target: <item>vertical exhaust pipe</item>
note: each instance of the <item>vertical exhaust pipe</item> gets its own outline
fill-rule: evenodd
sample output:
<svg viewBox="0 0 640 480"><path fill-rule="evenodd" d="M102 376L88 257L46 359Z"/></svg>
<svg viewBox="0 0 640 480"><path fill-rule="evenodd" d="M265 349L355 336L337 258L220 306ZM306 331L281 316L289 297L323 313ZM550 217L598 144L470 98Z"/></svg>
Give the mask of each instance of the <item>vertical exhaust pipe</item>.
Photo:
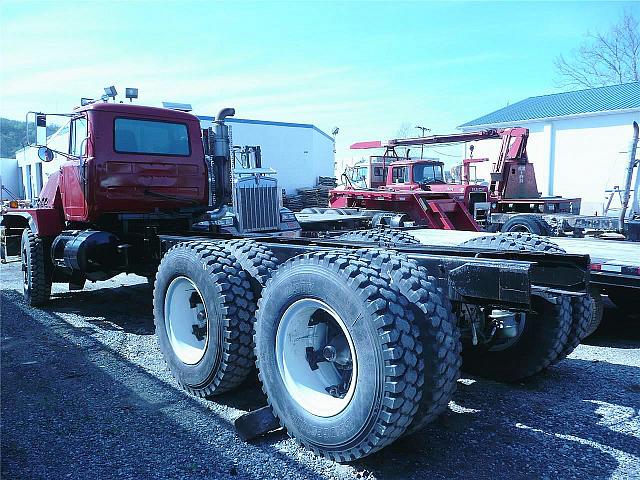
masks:
<svg viewBox="0 0 640 480"><path fill-rule="evenodd" d="M235 109L231 108L223 108L218 114L214 122L212 130L213 134L210 139L211 143L210 151L212 155L212 169L214 180L214 190L215 202L212 209L222 211L220 216L224 215L224 206L230 204L232 197L231 174L231 141L229 132L229 128L224 122L225 118L235 115Z"/></svg>
<svg viewBox="0 0 640 480"><path fill-rule="evenodd" d="M636 162L636 154L639 137L639 125L634 120L633 125L634 132L632 140L630 144L629 153L629 161L627 167L625 185L623 193L623 199L622 206L619 218L619 232L624 233L625 228L624 223L630 198L632 178Z"/></svg>

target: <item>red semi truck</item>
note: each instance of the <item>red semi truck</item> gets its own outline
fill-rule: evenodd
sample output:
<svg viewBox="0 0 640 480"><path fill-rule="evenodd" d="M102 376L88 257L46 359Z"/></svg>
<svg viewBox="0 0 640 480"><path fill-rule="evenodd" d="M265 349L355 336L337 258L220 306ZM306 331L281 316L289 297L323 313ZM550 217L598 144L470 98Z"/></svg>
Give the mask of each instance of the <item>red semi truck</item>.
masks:
<svg viewBox="0 0 640 480"><path fill-rule="evenodd" d="M71 111L69 149L55 152L43 144L38 149L43 162L58 156L66 158L31 207L4 206L1 223L8 237L19 238L25 301L34 306L46 305L53 282L68 283L71 289L121 273L136 273L154 280L154 318L160 350L179 385L194 395L212 397L239 387L255 366L270 406L266 410L298 440L317 453L343 462L363 457L426 425L448 407L461 368L495 379L512 381L529 377L563 358L580 342L588 316L589 256L558 254L536 238L503 236L498 245L464 246L423 245L405 232L386 230L355 231L321 239L304 238L292 213L281 208L277 182L270 169L232 167L229 128L223 120L235 111L222 109L210 130L201 131L198 117L179 111L128 104L94 102ZM46 114L37 114L39 126L46 125Z"/></svg>

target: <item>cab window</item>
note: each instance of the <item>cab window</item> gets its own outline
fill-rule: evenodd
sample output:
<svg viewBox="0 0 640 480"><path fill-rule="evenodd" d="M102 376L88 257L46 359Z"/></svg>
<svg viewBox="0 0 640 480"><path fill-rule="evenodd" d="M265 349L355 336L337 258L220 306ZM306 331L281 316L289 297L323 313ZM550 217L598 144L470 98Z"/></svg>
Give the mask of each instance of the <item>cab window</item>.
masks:
<svg viewBox="0 0 640 480"><path fill-rule="evenodd" d="M85 117L80 117L73 120L71 124L70 147L69 154L79 157L84 156L86 152L86 144L85 140L87 137L87 121Z"/></svg>
<svg viewBox="0 0 640 480"><path fill-rule="evenodd" d="M407 183L408 181L408 171L407 167L403 166L401 167L393 167L392 170L392 182L395 183Z"/></svg>
<svg viewBox="0 0 640 480"><path fill-rule="evenodd" d="M419 183L425 183L444 182L443 174L442 170L442 166L438 164L419 164L414 166L413 171L413 176L414 182Z"/></svg>
<svg viewBox="0 0 640 480"><path fill-rule="evenodd" d="M356 181L365 180L367 179L367 168L365 167L361 167L356 169L356 177L355 179Z"/></svg>
<svg viewBox="0 0 640 480"><path fill-rule="evenodd" d="M187 124L150 120L143 120L128 118L116 118L114 125L114 148L117 153L147 154L181 156L189 156L191 153Z"/></svg>

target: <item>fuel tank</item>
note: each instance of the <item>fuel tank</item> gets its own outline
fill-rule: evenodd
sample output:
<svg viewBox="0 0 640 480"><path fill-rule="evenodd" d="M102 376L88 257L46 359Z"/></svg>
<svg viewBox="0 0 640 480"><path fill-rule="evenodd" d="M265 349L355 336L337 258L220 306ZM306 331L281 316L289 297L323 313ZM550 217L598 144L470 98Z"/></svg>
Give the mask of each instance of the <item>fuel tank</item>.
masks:
<svg viewBox="0 0 640 480"><path fill-rule="evenodd" d="M55 266L81 273L91 280L101 280L112 277L117 273L114 267L120 263L122 254L118 252L119 238L115 235L108 232L93 230L78 230L74 231L64 231L56 237L52 244L51 250L52 260Z"/></svg>

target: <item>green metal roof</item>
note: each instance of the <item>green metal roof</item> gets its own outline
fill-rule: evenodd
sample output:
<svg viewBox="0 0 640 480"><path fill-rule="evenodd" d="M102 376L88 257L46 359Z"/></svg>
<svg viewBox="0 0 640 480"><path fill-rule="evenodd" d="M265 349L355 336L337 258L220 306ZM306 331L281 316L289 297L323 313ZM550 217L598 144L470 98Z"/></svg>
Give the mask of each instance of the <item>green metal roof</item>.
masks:
<svg viewBox="0 0 640 480"><path fill-rule="evenodd" d="M459 128L507 123L512 124L517 122L601 112L621 110L640 109L640 82L623 84L547 95L531 97L500 109L460 125Z"/></svg>

